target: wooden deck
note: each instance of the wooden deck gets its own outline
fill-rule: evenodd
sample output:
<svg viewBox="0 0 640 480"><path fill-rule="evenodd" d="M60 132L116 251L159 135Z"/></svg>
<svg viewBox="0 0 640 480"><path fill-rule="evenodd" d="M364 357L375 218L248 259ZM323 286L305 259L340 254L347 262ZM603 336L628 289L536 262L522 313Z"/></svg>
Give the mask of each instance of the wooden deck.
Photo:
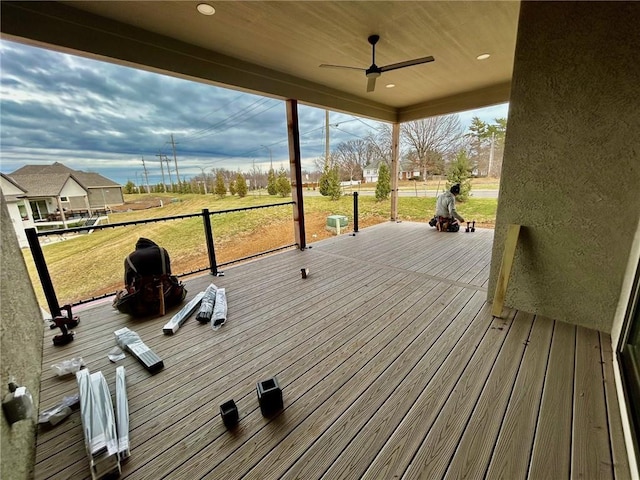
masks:
<svg viewBox="0 0 640 480"><path fill-rule="evenodd" d="M423 223L387 223L362 230L357 236L342 236L316 243L305 251L290 250L227 269L223 277L202 276L188 281L188 299L212 282L227 289L228 323L216 332L192 318L173 336L164 335L161 328L176 310L161 318L134 322L105 304L77 312L81 319L74 342L66 347L52 347L50 329L45 331L41 408L50 407L77 390L75 377L59 378L50 371L50 364L81 355L91 372L102 370L114 393L116 366L106 356L115 343L112 332L126 325L164 360L165 369L151 376L130 356L118 363L126 366L131 428L131 456L123 465L123 479L273 479L503 478L507 479L630 478L613 380L610 336L521 312L510 311L505 319L494 319L485 301L493 231L480 229L474 233L440 234ZM37 437L36 480L90 478L79 412ZM256 394L256 383L276 375L282 387L285 409L271 421L261 416ZM219 414L219 404L234 398L241 415L237 430L226 431ZM301 279L300 268L310 269L309 278Z"/></svg>

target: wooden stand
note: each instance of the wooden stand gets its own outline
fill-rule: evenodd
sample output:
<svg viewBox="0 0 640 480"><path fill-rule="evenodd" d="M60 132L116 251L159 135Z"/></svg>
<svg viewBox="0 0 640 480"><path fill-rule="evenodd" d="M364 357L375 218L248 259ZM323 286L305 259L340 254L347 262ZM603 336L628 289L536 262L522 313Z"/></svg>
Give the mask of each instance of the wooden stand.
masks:
<svg viewBox="0 0 640 480"><path fill-rule="evenodd" d="M501 317L509 278L514 256L520 229L520 225L510 224L508 227L501 265L495 290L492 311L493 317Z"/></svg>

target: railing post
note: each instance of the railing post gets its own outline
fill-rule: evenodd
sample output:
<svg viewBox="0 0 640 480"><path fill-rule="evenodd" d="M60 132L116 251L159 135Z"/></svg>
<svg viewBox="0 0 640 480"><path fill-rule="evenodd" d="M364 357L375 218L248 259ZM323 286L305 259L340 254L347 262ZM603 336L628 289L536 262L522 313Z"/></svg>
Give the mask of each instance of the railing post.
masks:
<svg viewBox="0 0 640 480"><path fill-rule="evenodd" d="M353 195L353 201L354 221L354 232L357 233L358 231L358 192L354 192Z"/></svg>
<svg viewBox="0 0 640 480"><path fill-rule="evenodd" d="M58 301L51 279L38 238L36 228L27 228L25 231L33 258L35 266L36 267L50 312L52 318L59 317L61 316L61 310Z"/></svg>
<svg viewBox="0 0 640 480"><path fill-rule="evenodd" d="M214 275L218 275L217 264L215 254L213 234L210 217L209 210L205 208L202 211L206 242L208 252L211 274Z"/></svg>

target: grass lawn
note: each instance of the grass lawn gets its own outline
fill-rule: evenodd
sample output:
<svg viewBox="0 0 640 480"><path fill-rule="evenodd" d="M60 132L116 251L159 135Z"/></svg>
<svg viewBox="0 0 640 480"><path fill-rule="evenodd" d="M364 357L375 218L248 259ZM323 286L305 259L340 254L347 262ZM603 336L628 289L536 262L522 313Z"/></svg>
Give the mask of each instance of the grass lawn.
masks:
<svg viewBox="0 0 640 480"><path fill-rule="evenodd" d="M118 227L95 231L88 235L67 236L66 240L43 244L44 255L60 305L71 303L114 292L123 287L124 258L133 250L138 237L147 237L168 249L171 258L173 274L181 274L208 267L208 262L202 217L195 217L126 227ZM292 218L292 204L248 211L211 215L217 263L221 264L261 252L295 243ZM291 202L291 197L283 198L264 195L241 198L228 196L222 199L209 195L152 194L148 195L125 195L125 201L135 209L135 202L146 202L160 207L109 214L109 222L114 223L199 213L205 208L212 212L246 207ZM306 238L308 244L333 235L325 229L326 217L333 214L345 215L350 219L346 232L353 230L353 196L344 196L335 202L320 196L304 197ZM459 213L468 220L476 220L478 226L492 227L495 220L497 199L473 199L457 205ZM427 222L435 210L435 198L398 197L399 220ZM375 196L359 196L359 229L390 220L390 201L376 202ZM39 302L46 308L46 303L29 249L23 249L24 254Z"/></svg>

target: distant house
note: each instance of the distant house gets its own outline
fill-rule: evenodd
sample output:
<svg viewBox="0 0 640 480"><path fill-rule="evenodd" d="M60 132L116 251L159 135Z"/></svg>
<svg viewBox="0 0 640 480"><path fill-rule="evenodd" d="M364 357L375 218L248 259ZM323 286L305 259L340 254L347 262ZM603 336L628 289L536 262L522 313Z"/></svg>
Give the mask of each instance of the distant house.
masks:
<svg viewBox="0 0 640 480"><path fill-rule="evenodd" d="M0 174L0 184L21 248L28 245L25 233L25 228L66 228L71 221L94 216L107 211L111 205L122 205L124 201L122 186L96 173L88 173L71 169L57 162L51 165L27 165L9 174Z"/></svg>
<svg viewBox="0 0 640 480"><path fill-rule="evenodd" d="M410 180L419 178L421 175L420 171L416 170L406 169L401 169L399 172L399 180Z"/></svg>
<svg viewBox="0 0 640 480"><path fill-rule="evenodd" d="M378 172L380 160L376 164L369 164L364 167L363 172L363 178L365 183L372 182L377 182L378 178ZM398 174L398 180L409 180L420 176L420 172L409 168L405 168L401 163L400 168Z"/></svg>
<svg viewBox="0 0 640 480"><path fill-rule="evenodd" d="M374 183L378 181L379 161L375 163L370 163L366 165L363 169L363 183Z"/></svg>
<svg viewBox="0 0 640 480"><path fill-rule="evenodd" d="M88 198L90 209L105 209L110 205L120 205L124 204L124 199L121 185L97 173L87 172L72 169L59 162L56 162L51 165L27 165L7 175L21 184L21 177L28 175L34 175L48 177L55 174L71 174L83 188ZM72 208L86 208L80 200L76 199Z"/></svg>

